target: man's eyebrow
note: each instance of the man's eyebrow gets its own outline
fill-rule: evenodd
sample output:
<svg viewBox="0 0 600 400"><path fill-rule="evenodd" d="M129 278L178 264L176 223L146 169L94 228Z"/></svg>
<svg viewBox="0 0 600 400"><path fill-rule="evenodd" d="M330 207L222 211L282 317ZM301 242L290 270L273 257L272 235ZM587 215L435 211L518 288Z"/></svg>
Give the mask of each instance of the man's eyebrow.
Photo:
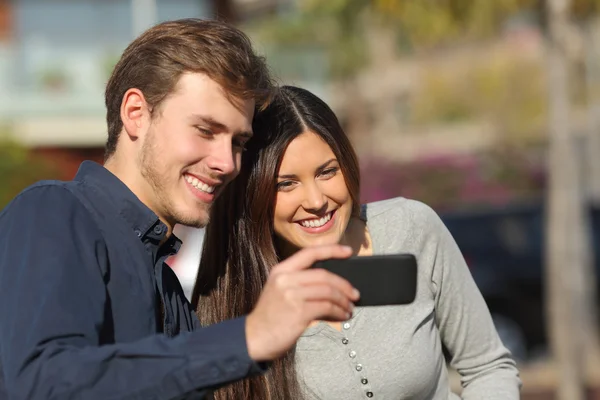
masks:
<svg viewBox="0 0 600 400"><path fill-rule="evenodd" d="M337 162L337 158L332 158L324 163L317 167L316 171L321 171L331 164L333 162ZM286 174L284 175L278 175L277 178L280 179L296 179L298 175L292 174Z"/></svg>
<svg viewBox="0 0 600 400"><path fill-rule="evenodd" d="M218 121L213 118L209 116L204 116L197 114L193 114L191 120L203 123L207 125L211 128L217 131L229 131L229 127L223 123ZM240 131L233 133L237 136L241 136L251 138L253 134L252 130L243 130L245 131Z"/></svg>

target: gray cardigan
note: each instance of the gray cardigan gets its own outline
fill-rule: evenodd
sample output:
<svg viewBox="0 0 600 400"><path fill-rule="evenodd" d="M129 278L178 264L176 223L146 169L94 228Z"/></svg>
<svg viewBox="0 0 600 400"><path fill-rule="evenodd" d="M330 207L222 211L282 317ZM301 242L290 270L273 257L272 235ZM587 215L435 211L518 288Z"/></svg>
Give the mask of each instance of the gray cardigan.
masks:
<svg viewBox="0 0 600 400"><path fill-rule="evenodd" d="M420 202L399 198L364 205L363 212L372 240L374 254L414 253L418 260L418 286L416 301L410 305L357 308L352 318L344 324L341 332L324 323L320 323L307 329L297 344L296 358L298 375L307 399L334 400L340 399L349 400L370 398L396 400L406 399L447 400L461 398L450 391L447 369L442 349L446 348L450 356L450 363L462 376L462 399L467 400L518 400L521 383L515 363L499 339L484 301L472 278L464 260L451 235L433 210Z"/></svg>

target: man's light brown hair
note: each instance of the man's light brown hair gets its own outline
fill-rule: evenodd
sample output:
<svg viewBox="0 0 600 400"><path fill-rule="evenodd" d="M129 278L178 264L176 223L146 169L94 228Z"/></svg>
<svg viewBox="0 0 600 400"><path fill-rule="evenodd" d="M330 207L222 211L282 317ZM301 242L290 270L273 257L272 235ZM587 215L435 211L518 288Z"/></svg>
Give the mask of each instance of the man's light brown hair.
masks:
<svg viewBox="0 0 600 400"><path fill-rule="evenodd" d="M115 67L106 87L105 94L105 102L107 110L108 137L105 150L105 160L113 155L116 149L119 135L123 125L120 115L121 104L126 91L132 88L141 89L153 115L159 108L161 103L172 93L182 74L189 72L194 73L204 73L223 87L227 96L235 98L256 100L257 109L261 109L268 103L273 91L273 84L264 58L256 54L248 37L238 29L231 25L217 20L183 19L158 24L146 31L134 40L125 50Z"/></svg>

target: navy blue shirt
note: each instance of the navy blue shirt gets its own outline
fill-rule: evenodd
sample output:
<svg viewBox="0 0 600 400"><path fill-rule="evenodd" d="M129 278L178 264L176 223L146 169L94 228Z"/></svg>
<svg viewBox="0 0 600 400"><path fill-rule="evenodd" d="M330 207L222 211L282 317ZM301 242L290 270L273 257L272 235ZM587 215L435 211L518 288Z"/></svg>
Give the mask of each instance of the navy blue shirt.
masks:
<svg viewBox="0 0 600 400"><path fill-rule="evenodd" d="M18 195L0 214L0 399L144 399L203 398L211 389L262 371L248 356L245 335L245 318L239 318L202 329L175 275L163 261L178 250L180 242L174 235L165 240L167 228L120 180L103 167L91 162L84 162L74 180L69 182L47 181L35 184Z"/></svg>

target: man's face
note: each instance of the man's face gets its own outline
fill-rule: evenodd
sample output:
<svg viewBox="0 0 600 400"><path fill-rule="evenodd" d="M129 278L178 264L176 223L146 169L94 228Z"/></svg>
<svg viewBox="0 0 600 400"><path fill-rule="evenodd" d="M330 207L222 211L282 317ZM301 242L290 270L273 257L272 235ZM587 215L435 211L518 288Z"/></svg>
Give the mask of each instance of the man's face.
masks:
<svg viewBox="0 0 600 400"><path fill-rule="evenodd" d="M243 148L252 134L252 121L255 105L253 100L228 99L220 85L205 75L198 73L189 73L182 76L173 93L165 99L155 112L147 130L143 136L137 162L141 175L146 183L145 203L162 219L170 225L179 224L196 227L203 227L208 223L210 207L223 188L236 177L239 172Z"/></svg>

